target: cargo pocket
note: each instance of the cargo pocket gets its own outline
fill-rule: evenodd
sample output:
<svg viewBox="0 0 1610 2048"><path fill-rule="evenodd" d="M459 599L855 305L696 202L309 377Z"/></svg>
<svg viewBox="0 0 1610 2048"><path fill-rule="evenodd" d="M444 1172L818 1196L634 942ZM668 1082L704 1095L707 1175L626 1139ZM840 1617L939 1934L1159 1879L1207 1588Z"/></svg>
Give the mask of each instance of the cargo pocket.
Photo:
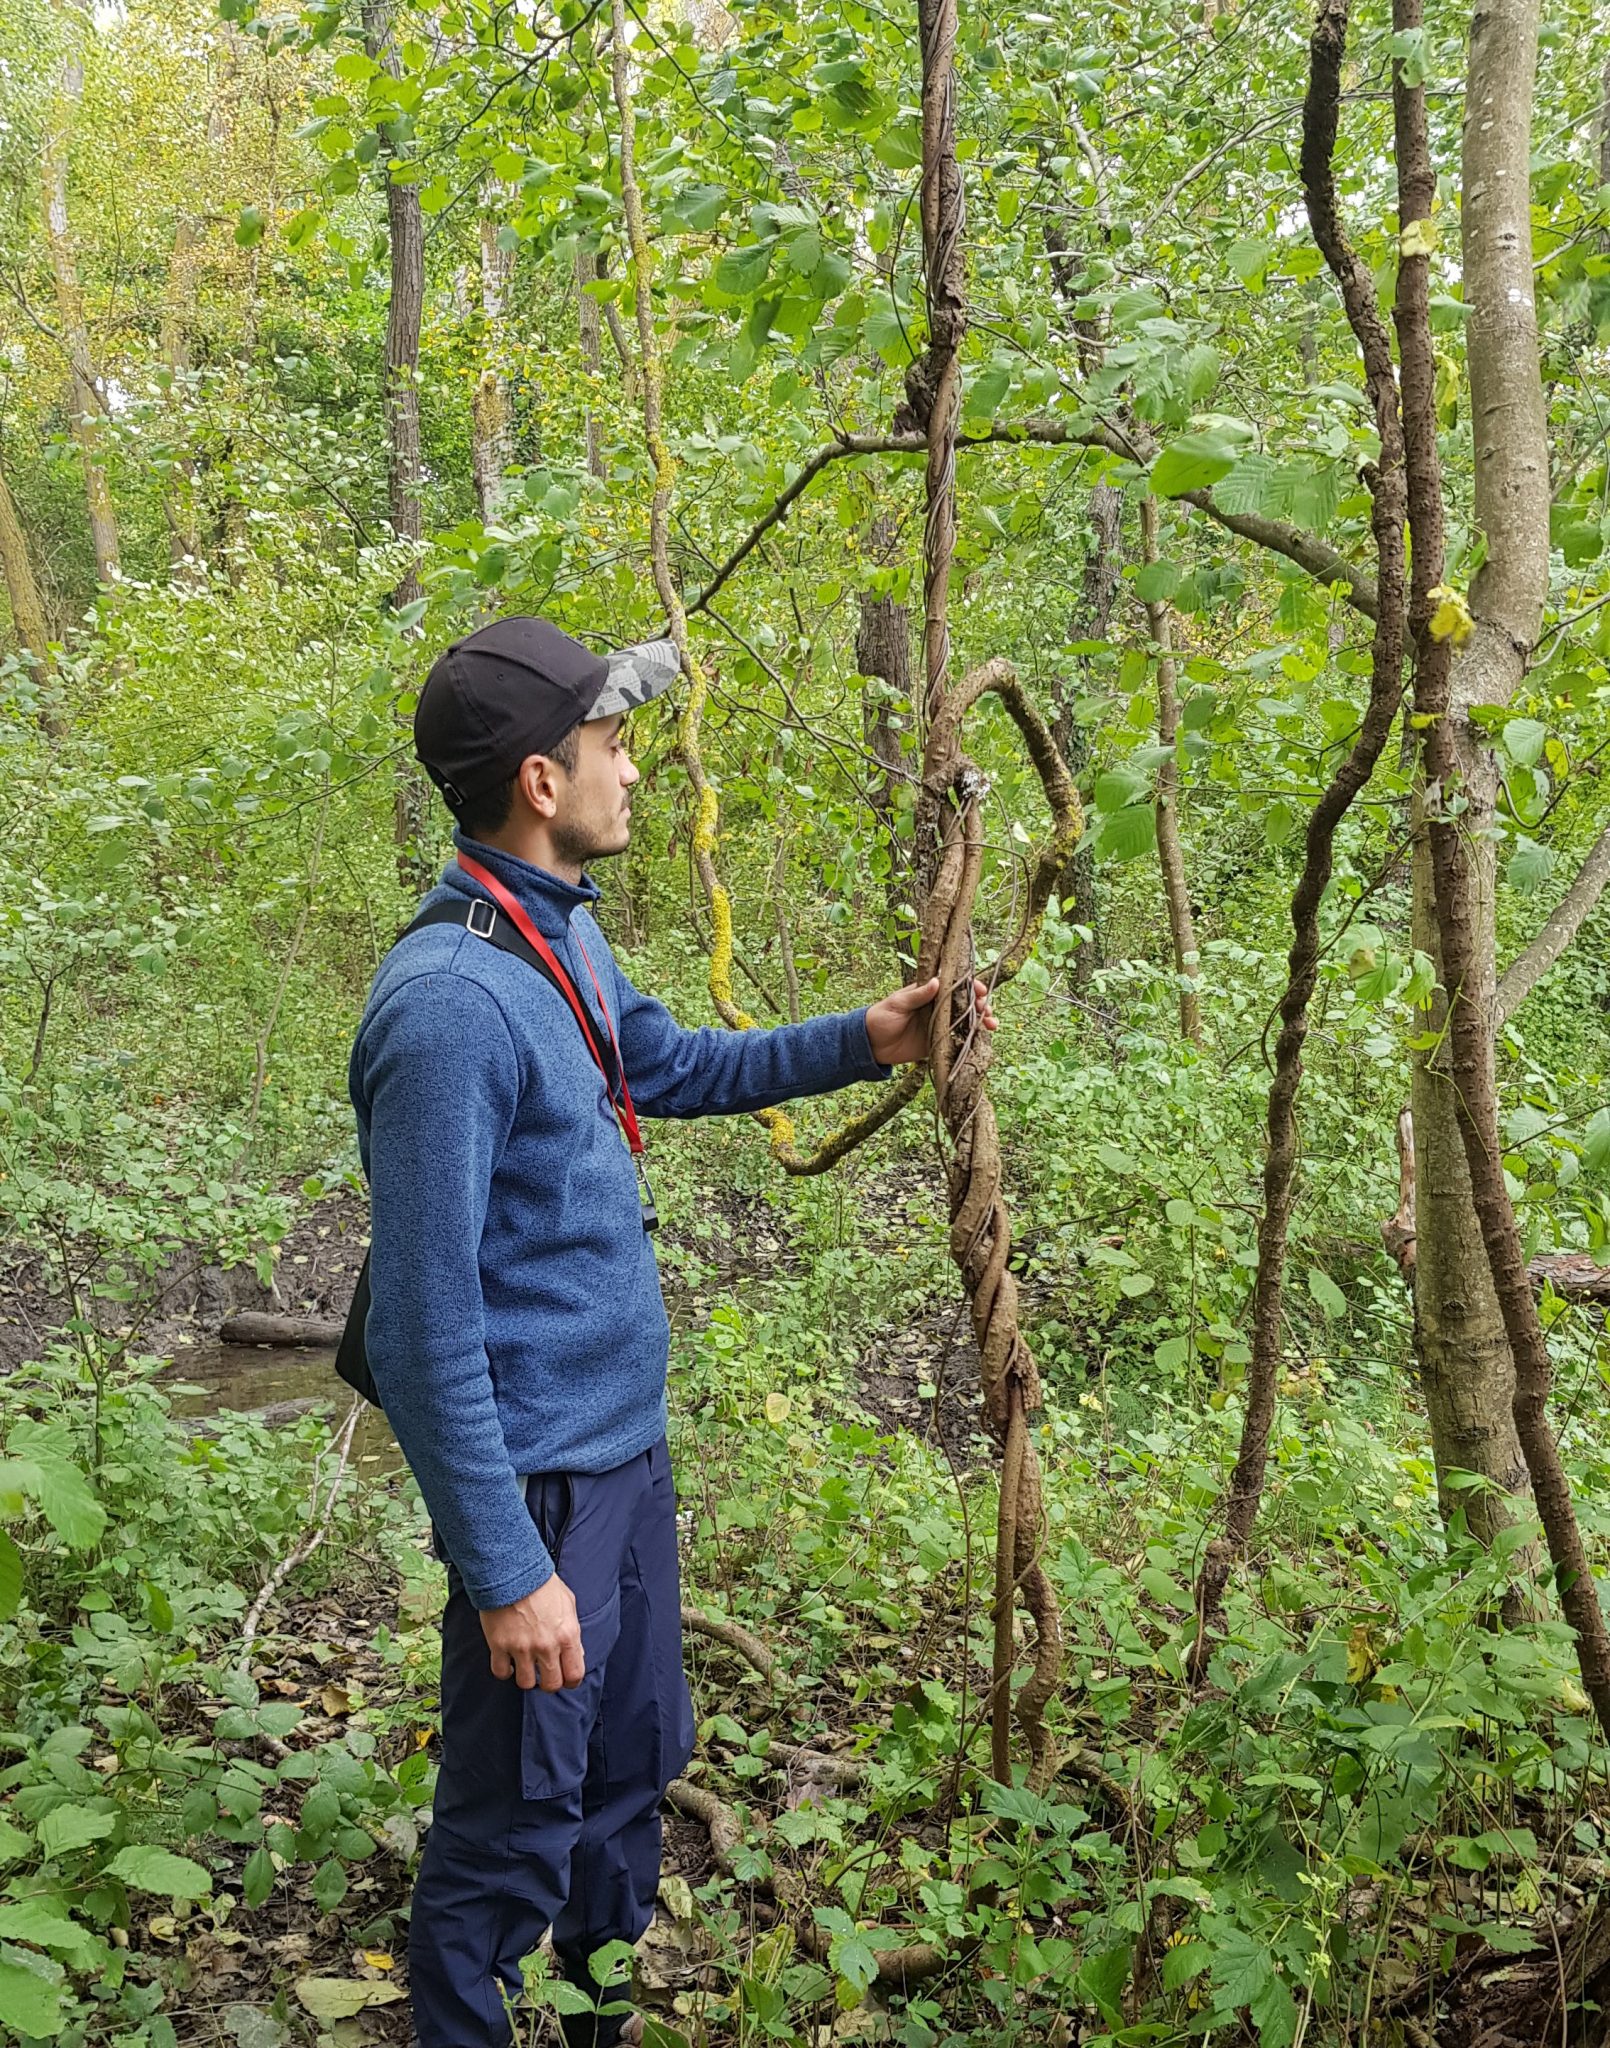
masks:
<svg viewBox="0 0 1610 2048"><path fill-rule="evenodd" d="M608 1656L620 1632L619 1587L595 1614L578 1616L586 1668L580 1686L547 1693L536 1686L522 1695L521 1788L524 1799L574 1801L579 1812L581 1793L588 1771L589 1749L602 1700Z"/></svg>

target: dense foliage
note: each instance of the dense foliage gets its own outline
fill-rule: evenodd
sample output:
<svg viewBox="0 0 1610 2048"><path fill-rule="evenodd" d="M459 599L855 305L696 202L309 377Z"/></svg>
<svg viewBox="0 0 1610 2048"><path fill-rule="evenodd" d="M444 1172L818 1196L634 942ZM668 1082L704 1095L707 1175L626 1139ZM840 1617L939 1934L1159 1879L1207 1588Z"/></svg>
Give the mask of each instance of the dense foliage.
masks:
<svg viewBox="0 0 1610 2048"><path fill-rule="evenodd" d="M785 1180L751 1127L654 1132L676 1331L672 1367L690 1598L747 1626L779 1661L775 1679L696 1637L697 1788L720 1795L734 1839L682 1823L647 2000L666 2041L1364 2041L1594 2039L1589 1954L1607 1863L1604 1751L1537 1556L1528 1500L1491 1542L1465 1509L1492 1481L1436 1462L1419 1388L1414 1300L1379 1233L1400 1199L1396 1115L1434 1041L1435 964L1411 926L1412 718L1340 829L1299 1102L1301 1176L1288 1260L1279 1411L1259 1535L1202 1686L1192 1592L1240 1430L1273 1032L1309 813L1357 728L1370 668L1368 471L1380 453L1351 337L1304 213L1296 160L1309 19L1286 1L1161 17L1051 0L1039 11L963 9L956 67L970 289L952 625L956 665L1009 657L1078 771L1088 828L1032 958L1004 998L994 1081L1030 1336L1044 1376L1045 1548L1069 1635L1049 1786L991 1782L986 1725L995 1475L953 1271L928 1097L823 1180ZM431 1786L437 1572L407 1480L354 1463L320 1544L275 1592L243 1661L245 1616L326 1498L331 1418L220 1417L201 1435L175 1384L204 1266L298 1300L293 1261L357 1183L344 1060L369 977L447 843L408 766L412 696L433 653L489 610L539 610L600 646L662 630L646 549L651 488L605 11L142 0L94 11L19 0L0 30L0 1072L0 1617L0 2036L91 2043L357 2041L392 2023L407 1874ZM720 816L695 816L674 700L632 722L646 792L603 910L629 971L690 1022L709 1021L712 921L693 866L704 833L731 890L737 995L763 1022L865 1000L903 975L921 719L922 450L898 413L924 344L917 38L905 11L801 0L636 10L631 63L675 477L671 554L711 686L702 745ZM1591 8L1558 0L1545 18L1531 152L1532 231L1553 489L1546 626L1515 700L1495 709L1498 966L1522 953L1610 828L1610 477L1601 412L1610 309L1602 31ZM1355 22L1336 169L1350 232L1387 304L1402 259L1430 251L1436 426L1451 518L1443 632L1458 637L1482 557L1458 230L1466 16L1400 32L1376 6ZM1593 910L1499 1033L1506 1173L1530 1252L1610 1264L1610 924ZM1545 1291L1558 1431L1595 1568L1610 1536L1604 1311ZM1045 801L1015 731L986 707L968 730L990 785L979 955L1010 943ZM1392 71L1427 85L1439 206L1404 243L1392 184ZM417 367L387 378L402 192L417 195L424 271ZM1176 821L1198 961L1184 973L1158 863L1159 805ZM400 390L418 397L418 544L395 521ZM939 1956L903 1982L897 1949Z"/></svg>

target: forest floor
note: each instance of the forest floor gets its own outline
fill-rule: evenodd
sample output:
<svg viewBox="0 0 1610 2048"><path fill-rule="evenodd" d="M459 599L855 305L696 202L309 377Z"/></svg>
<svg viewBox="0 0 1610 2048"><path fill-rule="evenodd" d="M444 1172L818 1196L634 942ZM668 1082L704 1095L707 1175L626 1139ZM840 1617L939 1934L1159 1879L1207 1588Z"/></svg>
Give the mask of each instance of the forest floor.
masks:
<svg viewBox="0 0 1610 2048"><path fill-rule="evenodd" d="M760 2009L780 2041L927 2040L876 1988L844 2010L845 1983L777 1940L765 1873L774 1863L816 1911L893 1938L922 1938L937 1917L958 1959L934 1989L961 2042L988 2038L991 2007L1013 2009L1005 2039L1073 2044L1120 2018L1078 1958L1080 1929L1122 1924L1126 1892L1195 1904L1206 1942L1249 1940L1207 1905L1246 1889L1248 1921L1271 1927L1269 1954L1308 1922L1354 1941L1346 2017L1304 2038L1403 2048L1603 2048L1596 2018L1566 2019L1560 1984L1610 2007L1610 1872L1601 1788L1579 1775L1544 1795L1549 1763L1521 1709L1473 1764L1451 1740L1458 1805L1439 1789L1414 1834L1346 1856L1320 1842L1324 1779L1354 1725L1387 1747L1491 1711L1454 1700L1461 1656L1482 1675L1504 1645L1468 1626L1438 1637L1431 1478L1416 1478L1420 1422L1327 1403L1316 1380L1295 1397L1311 1407L1272 1475L1263 1639L1248 1638L1244 1696L1215 1685L1195 1704L1167 1674L1187 1621L1201 1476L1225 1454L1220 1417L1164 1399L1115 1417L1104 1380L1063 1363L1048 1381L1048 1495L1070 1644L1060 1741L1072 1748L1049 1805L991 1809L1046 1831L1036 1855L1062 1866L1067 1898L1006 1915L976 1956L936 1873L972 1860L955 1737L976 1758L989 1652L986 1603L994 1451L980 1424L976 1348L951 1286L930 1167L908 1158L863 1174L852 1195L757 1192L712 1175L697 1199L673 1199L661 1249L674 1334L671 1398L692 1601L759 1634L785 1667L774 1689L726 1645L690 1634L687 1655L702 1736L692 1778L745 1817L752 1861L742 1879L719 1867L707 1826L668 1808L661 1910L639 1956L642 2004L692 2042L760 2041ZM212 1854L214 1897L196 1908L139 1900L128 1940L130 1979L168 1986L165 2011L183 2048L360 2048L408 2041L406 1906L419 1823L405 1810L367 1819L334 1904L320 1901L313 1857L287 1862L261 1906L242 1906L250 1844ZM315 1761L347 1746L388 1773L438 1752L435 1622L443 1588L410 1481L377 1438L355 1463L331 1539L270 1607L250 1665L259 1695L302 1714L282 1739L219 1744L226 1754L292 1766L263 1796L262 1827L294 1833ZM214 1289L164 1325L170 1381L205 1389L190 1409L226 1404L308 1432L308 1404L337 1392L326 1355L259 1352L206 1384ZM364 1204L345 1189L314 1202L281 1245L273 1306L339 1319L363 1252ZM151 1702L167 1743L212 1740L222 1703L202 1685L168 1684ZM1350 1674L1334 1709L1293 1711L1293 1687L1327 1627ZM1079 1281L1057 1287L1030 1260L1022 1276L1025 1325L1085 1315ZM1182 1975L1157 2042L1200 2039L1210 2010ZM835 1800L810 1755L870 1763L878 1795ZM298 1988L313 1979L344 1985L361 2009L311 2025ZM1399 1698L1428 1635L1445 1671L1411 1715ZM909 1868L878 1897L848 1886L857 1857ZM174 1413L194 1451L227 1419ZM1318 1551L1321 1568L1285 1594L1281 1563ZM558 2041L553 2016L536 2016L521 2043ZM1533 1667L1544 1728L1557 1678ZM1437 1757L1423 1745L1407 1768L1430 1785ZM1252 2041L1247 2022L1224 2013L1225 2042ZM770 1740L811 1753L779 1769ZM1531 1844L1525 1871L1507 1876L1517 1843ZM764 2006L781 1981L787 2010Z"/></svg>

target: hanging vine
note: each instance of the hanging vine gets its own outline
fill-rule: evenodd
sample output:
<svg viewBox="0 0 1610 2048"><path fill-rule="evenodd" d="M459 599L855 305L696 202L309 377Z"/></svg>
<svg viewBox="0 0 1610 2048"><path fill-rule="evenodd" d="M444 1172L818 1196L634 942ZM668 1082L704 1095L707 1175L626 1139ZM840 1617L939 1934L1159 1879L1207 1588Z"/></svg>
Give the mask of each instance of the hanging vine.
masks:
<svg viewBox="0 0 1610 2048"><path fill-rule="evenodd" d="M912 1099L930 1074L949 1152L950 1248L967 1290L980 1357L985 1414L1003 1451L993 1613L992 1769L1009 1782L1015 1603L1020 1592L1034 1627L1033 1666L1014 1703L1029 1748L1031 1783L1044 1784L1055 1769L1043 1715L1062 1671L1062 1627L1056 1595L1041 1560L1044 1515L1040 1471L1028 1424L1041 1402L1037 1369L1020 1331L997 1125L987 1089L990 1047L974 1021L972 916L982 867L984 776L961 749L962 722L979 697L996 694L1023 737L1051 808L1051 831L1030 862L1017 930L987 972L996 987L1016 973L1031 950L1053 888L1083 830L1078 796L1049 730L1006 661L989 661L951 687L948 596L955 542L955 460L961 396L960 349L966 326L963 188L955 150L953 80L956 16L955 0L918 0L923 60L923 231L928 307L928 351L911 367L896 432L925 436L924 628L926 740L916 820L919 983L938 976L927 1070L911 1067L866 1112L842 1125L811 1153L800 1152L791 1120L780 1110L760 1112L775 1157L790 1173L818 1173L845 1156ZM700 726L709 684L689 639L686 609L670 568L669 512L676 471L663 430L663 367L653 311L654 251L647 232L635 159L636 130L627 45L628 0L613 0L612 88L620 123L622 197L633 267L645 441L653 473L649 539L653 576L688 687L676 748L694 794L692 855L713 927L707 983L718 1014L734 1030L754 1025L733 994L733 903L717 866L720 794L701 757Z"/></svg>

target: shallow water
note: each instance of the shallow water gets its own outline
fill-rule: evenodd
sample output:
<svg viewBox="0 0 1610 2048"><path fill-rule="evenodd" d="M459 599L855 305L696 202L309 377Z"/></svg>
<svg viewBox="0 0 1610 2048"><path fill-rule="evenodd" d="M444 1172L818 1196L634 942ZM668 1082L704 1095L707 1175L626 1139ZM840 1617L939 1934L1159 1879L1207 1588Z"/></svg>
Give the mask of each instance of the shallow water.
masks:
<svg viewBox="0 0 1610 2048"><path fill-rule="evenodd" d="M173 1415L198 1419L224 1412L257 1414L285 1403L313 1402L328 1407L335 1422L344 1416L351 1396L334 1371L334 1350L314 1347L288 1348L231 1344L210 1340L179 1349L158 1382L170 1390ZM403 1456L380 1411L365 1405L353 1440L353 1464L373 1477L401 1468Z"/></svg>

